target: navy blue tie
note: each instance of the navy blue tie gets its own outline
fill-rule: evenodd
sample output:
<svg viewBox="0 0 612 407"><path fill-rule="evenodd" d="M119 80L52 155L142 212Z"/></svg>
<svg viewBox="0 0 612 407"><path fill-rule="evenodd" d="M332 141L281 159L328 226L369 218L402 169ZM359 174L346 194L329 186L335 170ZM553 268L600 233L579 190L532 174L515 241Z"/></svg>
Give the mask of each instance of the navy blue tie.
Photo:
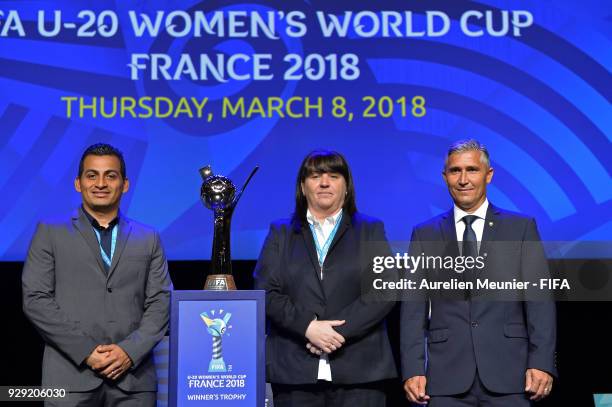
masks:
<svg viewBox="0 0 612 407"><path fill-rule="evenodd" d="M465 224L465 229L463 235L463 239L462 254L464 257L469 256L476 258L478 254L477 239L476 234L472 227L473 222L479 217L472 215L467 215L462 218L462 220Z"/></svg>
<svg viewBox="0 0 612 407"><path fill-rule="evenodd" d="M472 215L465 215L462 219L465 225L463 237L462 254L463 258L468 256L473 258L477 257L478 254L477 237L472 227L473 222L479 217ZM468 270L465 270L464 278L466 282L471 282L475 287L475 279L474 270ZM465 294L467 299L470 299L473 295L472 290L467 289Z"/></svg>

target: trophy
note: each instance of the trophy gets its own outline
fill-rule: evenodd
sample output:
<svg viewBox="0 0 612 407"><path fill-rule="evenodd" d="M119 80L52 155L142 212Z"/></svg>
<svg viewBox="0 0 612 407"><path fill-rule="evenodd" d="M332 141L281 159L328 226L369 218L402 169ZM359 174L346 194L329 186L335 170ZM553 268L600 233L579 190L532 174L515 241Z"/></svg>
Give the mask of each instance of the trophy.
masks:
<svg viewBox="0 0 612 407"><path fill-rule="evenodd" d="M207 312L203 312L200 316L206 325L207 331L212 337L212 357L209 366L209 372L226 372L227 370L223 357L222 344L222 336L227 332L227 325L232 314L230 313L226 313L223 318L216 318L214 319L210 318Z"/></svg>
<svg viewBox="0 0 612 407"><path fill-rule="evenodd" d="M230 229L232 214L247 185L259 167L255 167L245 182L241 191L236 194L236 188L231 180L221 175L213 175L211 165L199 169L203 182L201 188L201 200L207 208L213 210L214 218L214 230L211 263L211 271L207 277L204 289L211 290L235 290L236 286L233 278L230 251Z"/></svg>

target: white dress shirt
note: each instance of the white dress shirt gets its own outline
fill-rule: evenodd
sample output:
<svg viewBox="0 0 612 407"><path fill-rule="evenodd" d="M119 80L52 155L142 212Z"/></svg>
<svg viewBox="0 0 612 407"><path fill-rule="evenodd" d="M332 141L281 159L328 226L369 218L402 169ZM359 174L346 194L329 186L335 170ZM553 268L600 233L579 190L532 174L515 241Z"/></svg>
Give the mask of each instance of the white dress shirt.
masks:
<svg viewBox="0 0 612 407"><path fill-rule="evenodd" d="M322 223L317 220L308 209L306 216L308 223L314 227L315 234L319 247L323 247L337 223L342 212L342 207L337 213L324 219ZM330 364L327 354L324 353L320 356L318 374L317 380L332 381ZM324 262L326 253L323 253L323 259L319 258L320 265ZM320 278L323 279L324 277L323 269L320 267Z"/></svg>
<svg viewBox="0 0 612 407"><path fill-rule="evenodd" d="M454 208L454 217L457 240L459 242L459 246L462 247L463 236L466 226L462 219L467 215L473 215L477 216L477 219L473 221L472 226L477 238L479 248L481 243L485 224L486 215L489 204L488 199L485 199L482 205L473 213L467 213L455 205Z"/></svg>

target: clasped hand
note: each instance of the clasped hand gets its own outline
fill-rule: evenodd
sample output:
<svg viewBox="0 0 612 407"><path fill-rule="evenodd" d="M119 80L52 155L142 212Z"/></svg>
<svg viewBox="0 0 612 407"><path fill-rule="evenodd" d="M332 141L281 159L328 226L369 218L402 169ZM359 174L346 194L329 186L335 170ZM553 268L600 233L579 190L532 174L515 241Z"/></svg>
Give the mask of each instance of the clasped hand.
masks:
<svg viewBox="0 0 612 407"><path fill-rule="evenodd" d="M122 348L115 344L108 345L98 345L86 360L86 364L93 370L105 377L111 380L116 380L128 370L132 365L132 361L125 351Z"/></svg>
<svg viewBox="0 0 612 407"><path fill-rule="evenodd" d="M345 342L344 337L335 331L334 327L343 325L346 320L313 320L309 325L306 331L305 335L309 342L306 345L307 349L314 354L320 355L324 352L328 354L341 348Z"/></svg>

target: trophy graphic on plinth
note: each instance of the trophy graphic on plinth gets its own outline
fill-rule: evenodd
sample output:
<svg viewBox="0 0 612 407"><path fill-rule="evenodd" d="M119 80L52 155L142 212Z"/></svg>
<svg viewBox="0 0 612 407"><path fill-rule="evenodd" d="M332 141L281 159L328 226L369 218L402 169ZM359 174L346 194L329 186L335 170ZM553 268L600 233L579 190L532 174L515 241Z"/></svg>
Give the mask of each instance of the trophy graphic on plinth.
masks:
<svg viewBox="0 0 612 407"><path fill-rule="evenodd" d="M214 230L211 263L211 270L207 277L204 289L209 290L235 290L236 286L232 273L230 250L230 229L232 214L247 185L259 167L255 167L245 182L241 191L236 195L236 188L230 179L221 175L214 175L210 164L199 170L203 181L200 194L202 201L207 208L213 210L214 218Z"/></svg>
<svg viewBox="0 0 612 407"><path fill-rule="evenodd" d="M226 372L227 370L223 357L222 344L222 336L227 332L227 325L232 314L227 312L222 318L216 318L214 319L210 318L207 312L200 313L200 315L207 327L207 331L212 337L212 357L209 366L209 372Z"/></svg>

